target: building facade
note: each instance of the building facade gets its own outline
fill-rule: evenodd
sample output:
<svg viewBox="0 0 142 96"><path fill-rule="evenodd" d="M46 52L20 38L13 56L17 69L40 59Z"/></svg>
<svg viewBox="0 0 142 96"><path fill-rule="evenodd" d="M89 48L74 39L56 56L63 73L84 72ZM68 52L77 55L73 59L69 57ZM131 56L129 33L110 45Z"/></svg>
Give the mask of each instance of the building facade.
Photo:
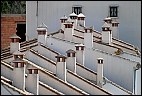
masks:
<svg viewBox="0 0 142 96"><path fill-rule="evenodd" d="M100 32L101 31L101 27L103 23L102 21L105 17L110 16L113 18L117 19L120 24L118 32L117 31L116 35L118 38L134 45L141 49L141 5L140 1L55 1L27 1L26 4L26 21L27 19L26 28L26 36L27 40L29 40L36 37L37 35L36 30L35 30L38 25L42 23L45 23L49 28L48 27L49 32L54 32L60 29L60 20L57 18L63 17L61 16L66 15L68 18L68 14L72 13L73 11L77 14L81 12L86 16L86 26L94 26L95 29Z"/></svg>

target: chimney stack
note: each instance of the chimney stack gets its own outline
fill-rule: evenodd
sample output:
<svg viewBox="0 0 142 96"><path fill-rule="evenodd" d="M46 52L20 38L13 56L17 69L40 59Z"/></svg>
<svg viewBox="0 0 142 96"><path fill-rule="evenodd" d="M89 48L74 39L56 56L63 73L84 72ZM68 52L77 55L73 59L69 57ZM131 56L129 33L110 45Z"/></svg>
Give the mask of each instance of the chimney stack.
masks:
<svg viewBox="0 0 142 96"><path fill-rule="evenodd" d="M67 17L64 15L65 16L60 19L61 23L61 28L64 32L65 26L64 25L67 20Z"/></svg>
<svg viewBox="0 0 142 96"><path fill-rule="evenodd" d="M16 51L20 49L20 45L19 41L21 38L15 34L14 34L9 38L11 39L10 48L10 52L11 54Z"/></svg>
<svg viewBox="0 0 142 96"><path fill-rule="evenodd" d="M81 64L84 65L84 45L83 44L80 44L75 46L76 48L76 61Z"/></svg>
<svg viewBox="0 0 142 96"><path fill-rule="evenodd" d="M66 51L67 55L66 64L67 62L67 69L71 70L72 72L76 73L76 55L75 57L76 53L75 55L76 52L74 50L70 49L71 50Z"/></svg>
<svg viewBox="0 0 142 96"><path fill-rule="evenodd" d="M85 28L84 39L84 44L86 48L91 48L89 49L93 48L93 29L91 28Z"/></svg>
<svg viewBox="0 0 142 96"><path fill-rule="evenodd" d="M73 40L73 34L74 30L73 23L70 19L71 18L69 18L64 25L65 25L64 36L65 39L71 41Z"/></svg>
<svg viewBox="0 0 142 96"><path fill-rule="evenodd" d="M56 69L56 73L57 77L58 77L66 82L66 60L65 62L66 57L62 55L55 56L57 59Z"/></svg>
<svg viewBox="0 0 142 96"><path fill-rule="evenodd" d="M119 34L118 27L119 23L118 22L113 20L112 23L112 29L111 27L112 32L112 36L115 38L119 39Z"/></svg>
<svg viewBox="0 0 142 96"><path fill-rule="evenodd" d="M25 91L25 61L20 58L15 58L17 59L13 60L13 64L14 62L13 67L14 67L13 72L13 85L20 89Z"/></svg>
<svg viewBox="0 0 142 96"><path fill-rule="evenodd" d="M35 95L39 95L39 78L38 69L36 68L29 68L28 71L28 73L26 81L26 90L34 94Z"/></svg>
<svg viewBox="0 0 142 96"><path fill-rule="evenodd" d="M105 22L104 21L104 25L102 27L102 42L107 44L111 44L112 40L112 33L110 27L110 25Z"/></svg>
<svg viewBox="0 0 142 96"><path fill-rule="evenodd" d="M41 25L37 28L38 36L38 42L40 42L44 44L46 44L47 31L47 27L43 22L42 25Z"/></svg>
<svg viewBox="0 0 142 96"><path fill-rule="evenodd" d="M97 68L97 85L101 87L102 87L103 83L103 58L98 58L97 61L98 61Z"/></svg>
<svg viewBox="0 0 142 96"><path fill-rule="evenodd" d="M20 52L19 50L18 50L14 52L13 55L13 59L15 60L17 58L23 59L25 54Z"/></svg>
<svg viewBox="0 0 142 96"><path fill-rule="evenodd" d="M77 21L77 28L81 30L84 30L85 24L85 17L81 12L78 16Z"/></svg>
<svg viewBox="0 0 142 96"><path fill-rule="evenodd" d="M109 25L111 28L112 20L110 17L108 17L104 19L104 23L105 21L108 25L109 23Z"/></svg>
<svg viewBox="0 0 142 96"><path fill-rule="evenodd" d="M73 12L73 14L72 12L69 16L72 21L73 22L75 22L73 24L74 28L77 28L77 17L78 15Z"/></svg>

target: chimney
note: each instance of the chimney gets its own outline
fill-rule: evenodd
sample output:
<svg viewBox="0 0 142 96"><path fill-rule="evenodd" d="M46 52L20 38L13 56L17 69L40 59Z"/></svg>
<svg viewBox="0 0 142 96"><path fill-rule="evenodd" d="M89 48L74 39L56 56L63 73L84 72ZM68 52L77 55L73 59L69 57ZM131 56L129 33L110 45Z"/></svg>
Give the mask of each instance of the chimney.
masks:
<svg viewBox="0 0 142 96"><path fill-rule="evenodd" d="M71 50L66 51L67 55L66 64L67 62L67 69L71 70L72 72L76 73L76 55L75 57L76 53L75 55L76 52L74 50L70 49Z"/></svg>
<svg viewBox="0 0 142 96"><path fill-rule="evenodd" d="M73 12L73 14L72 12L69 16L72 21L73 22L75 22L73 24L74 28L77 28L77 17L78 15Z"/></svg>
<svg viewBox="0 0 142 96"><path fill-rule="evenodd" d="M18 58L23 59L23 58L25 54L20 52L19 50L15 51L13 54L13 58L14 60Z"/></svg>
<svg viewBox="0 0 142 96"><path fill-rule="evenodd" d="M91 28L85 28L84 39L84 44L86 48L91 48L89 49L93 48L93 29Z"/></svg>
<svg viewBox="0 0 142 96"><path fill-rule="evenodd" d="M109 17L108 17L104 19L104 23L105 21L111 28L112 21L113 20Z"/></svg>
<svg viewBox="0 0 142 96"><path fill-rule="evenodd" d="M64 36L65 39L71 41L73 40L73 34L74 30L73 23L69 18L64 25L65 25Z"/></svg>
<svg viewBox="0 0 142 96"><path fill-rule="evenodd" d="M55 56L57 59L56 69L56 73L57 77L58 77L66 82L66 62L65 61L66 57L62 55Z"/></svg>
<svg viewBox="0 0 142 96"><path fill-rule="evenodd" d="M75 46L76 48L76 61L81 64L84 65L84 45L83 44L80 44Z"/></svg>
<svg viewBox="0 0 142 96"><path fill-rule="evenodd" d="M64 15L65 16L60 19L61 23L61 28L64 32L65 26L64 25L67 20L67 17Z"/></svg>
<svg viewBox="0 0 142 96"><path fill-rule="evenodd" d="M17 50L21 49L20 48L20 44L19 41L21 38L15 34L14 34L9 38L11 39L10 48L10 52L11 54Z"/></svg>
<svg viewBox="0 0 142 96"><path fill-rule="evenodd" d="M13 64L14 62L13 67L14 67L13 72L13 85L20 89L25 91L25 61L20 58L15 58L17 59L13 60Z"/></svg>
<svg viewBox="0 0 142 96"><path fill-rule="evenodd" d="M47 31L47 27L43 22L42 25L41 25L37 28L38 36L38 42L40 42L44 44L46 44Z"/></svg>
<svg viewBox="0 0 142 96"><path fill-rule="evenodd" d="M38 69L36 68L29 68L28 71L28 73L26 81L26 90L34 94L35 95L39 95L39 78Z"/></svg>
<svg viewBox="0 0 142 96"><path fill-rule="evenodd" d="M81 12L78 16L77 21L77 28L81 30L84 30L85 24L85 17Z"/></svg>
<svg viewBox="0 0 142 96"><path fill-rule="evenodd" d="M115 38L119 39L119 34L118 27L119 23L118 22L113 20L112 23L112 29L111 27L112 32L112 36Z"/></svg>
<svg viewBox="0 0 142 96"><path fill-rule="evenodd" d="M112 34L109 24L108 25L105 21L104 24L102 27L102 42L107 44L111 44L112 40Z"/></svg>
<svg viewBox="0 0 142 96"><path fill-rule="evenodd" d="M98 61L97 68L97 85L101 87L102 87L103 83L103 58L98 58L97 61Z"/></svg>

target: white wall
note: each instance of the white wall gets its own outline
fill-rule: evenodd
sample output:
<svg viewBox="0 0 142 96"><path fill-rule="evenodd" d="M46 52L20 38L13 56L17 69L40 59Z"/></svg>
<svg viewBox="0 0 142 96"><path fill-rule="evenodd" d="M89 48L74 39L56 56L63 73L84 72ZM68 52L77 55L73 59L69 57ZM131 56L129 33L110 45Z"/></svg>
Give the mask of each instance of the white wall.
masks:
<svg viewBox="0 0 142 96"><path fill-rule="evenodd" d="M57 66L47 61L40 57L29 51L27 51L26 56L28 60L32 60L31 61L39 66L44 68L48 70L54 72L52 73L56 73L56 67L54 66Z"/></svg>
<svg viewBox="0 0 142 96"><path fill-rule="evenodd" d="M94 83L92 86L92 84L88 84L87 82L76 76L70 72L69 71L68 69L67 74L67 82L68 82L74 85L75 86L76 86L81 89L87 92L91 95L107 95L109 94L105 92L100 90L99 88L95 87ZM85 78L85 80L86 80L86 79ZM97 86L97 85L96 84L96 86Z"/></svg>
<svg viewBox="0 0 142 96"><path fill-rule="evenodd" d="M85 55L85 66L95 71L97 71L97 58L101 58L100 57L104 59L104 76L108 78L110 80L123 87L128 90L132 91L133 87L132 89L133 85L133 67L138 63L128 61L118 57L109 55L108 54L104 54L100 52L95 50L90 50L88 49L84 51L86 52Z"/></svg>
<svg viewBox="0 0 142 96"><path fill-rule="evenodd" d="M38 79L42 82L43 82L48 85L51 86L51 87L56 89L57 90L58 90L64 94L71 95L80 95L84 93L81 93L81 91L77 91L77 89L80 90L78 88L74 87L75 88L71 88L71 85L68 86L68 84L63 84L65 83L61 82L61 80L54 79L58 77L54 77L41 71L39 71L40 78Z"/></svg>
<svg viewBox="0 0 142 96"><path fill-rule="evenodd" d="M13 73L13 69L4 65L5 64L1 63L1 75L7 78L8 79L13 80L12 73Z"/></svg>
<svg viewBox="0 0 142 96"><path fill-rule="evenodd" d="M107 2L101 1L55 1L57 2L51 1L39 1L38 8L38 17L37 15L36 17L37 7L36 1L27 1L26 10L26 25L27 29L26 30L27 34L30 39L33 38L37 37L36 27L43 22L48 26L48 32L54 32L60 29L60 21L59 19L65 15L68 17L69 15L72 11L72 6L75 5L82 5L83 7L82 9L83 13L86 17L86 26L91 26L93 25L96 30L100 32L101 32L101 27L103 24L103 19L107 17L109 13L109 5L114 4L118 4L119 8L118 9L118 21L120 22L119 27L119 38L125 41L133 44L137 46L141 49L141 9L141 5L140 1L105 1Z"/></svg>
<svg viewBox="0 0 142 96"><path fill-rule="evenodd" d="M60 53L64 55L66 55L66 51L70 49L71 49L75 50L75 44L74 43L66 42L68 41L63 42L63 40L56 39L51 37L47 37L47 39L46 46L47 46L52 49L59 52Z"/></svg>

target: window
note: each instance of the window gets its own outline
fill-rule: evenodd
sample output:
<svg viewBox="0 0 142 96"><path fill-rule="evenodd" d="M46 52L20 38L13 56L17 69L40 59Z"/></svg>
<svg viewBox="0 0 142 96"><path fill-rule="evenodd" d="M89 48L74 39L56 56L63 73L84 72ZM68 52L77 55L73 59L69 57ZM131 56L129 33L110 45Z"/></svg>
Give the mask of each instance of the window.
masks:
<svg viewBox="0 0 142 96"><path fill-rule="evenodd" d="M73 12L78 15L78 14L82 13L82 6L80 5L76 5L72 7L72 12Z"/></svg>
<svg viewBox="0 0 142 96"><path fill-rule="evenodd" d="M118 6L110 6L109 9L109 16L112 17L118 17Z"/></svg>

